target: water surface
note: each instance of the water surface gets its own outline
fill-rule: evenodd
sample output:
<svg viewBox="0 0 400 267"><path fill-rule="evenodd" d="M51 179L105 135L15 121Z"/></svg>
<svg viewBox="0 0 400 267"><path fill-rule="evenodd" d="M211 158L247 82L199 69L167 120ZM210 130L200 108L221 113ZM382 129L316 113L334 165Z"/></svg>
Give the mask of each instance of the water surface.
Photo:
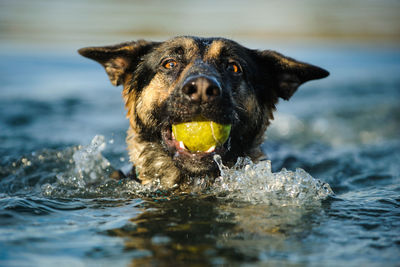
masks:
<svg viewBox="0 0 400 267"><path fill-rule="evenodd" d="M172 263L189 265L294 265L397 266L400 262L400 143L398 134L400 130L400 77L400 51L395 47L382 49L366 46L320 46L296 48L283 44L281 52L328 69L332 73L329 78L304 85L289 102L281 102L263 147L271 162L256 164L244 161L242 168L227 170L214 188L203 188L200 180L198 190L192 194L172 195L156 187L146 188L129 181L112 181L107 176L115 169L130 169L124 140L127 127L119 88L112 87L101 67L74 54L20 53L7 52L1 55L0 76L0 266L51 266L56 264L84 266L101 265L168 265ZM268 47L264 42L257 47Z"/></svg>

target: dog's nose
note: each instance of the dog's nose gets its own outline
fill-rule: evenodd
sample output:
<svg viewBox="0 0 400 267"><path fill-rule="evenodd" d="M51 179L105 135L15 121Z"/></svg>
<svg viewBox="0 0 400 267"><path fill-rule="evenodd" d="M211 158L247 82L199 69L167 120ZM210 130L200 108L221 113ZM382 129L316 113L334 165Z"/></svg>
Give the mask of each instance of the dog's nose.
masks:
<svg viewBox="0 0 400 267"><path fill-rule="evenodd" d="M211 101L221 96L221 88L219 84L214 80L204 76L198 76L189 79L185 82L182 89L183 94L189 97L191 101L198 102L206 102Z"/></svg>

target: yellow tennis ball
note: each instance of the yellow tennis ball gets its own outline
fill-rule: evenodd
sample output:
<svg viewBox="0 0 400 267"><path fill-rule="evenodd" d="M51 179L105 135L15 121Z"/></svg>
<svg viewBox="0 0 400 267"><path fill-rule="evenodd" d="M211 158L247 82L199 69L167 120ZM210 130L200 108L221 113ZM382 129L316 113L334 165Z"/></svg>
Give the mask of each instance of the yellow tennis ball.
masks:
<svg viewBox="0 0 400 267"><path fill-rule="evenodd" d="M215 147L222 145L226 142L229 136L231 128L231 125L225 125L221 124L211 121L194 121L172 125L172 129L174 136L177 141L182 141L189 150L193 152L202 152L207 151L214 146Z"/></svg>

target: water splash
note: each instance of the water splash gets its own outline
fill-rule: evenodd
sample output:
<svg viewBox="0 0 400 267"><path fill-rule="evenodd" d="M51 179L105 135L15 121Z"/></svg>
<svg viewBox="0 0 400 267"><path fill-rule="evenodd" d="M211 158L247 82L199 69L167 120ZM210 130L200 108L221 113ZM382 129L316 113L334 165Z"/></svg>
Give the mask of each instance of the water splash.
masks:
<svg viewBox="0 0 400 267"><path fill-rule="evenodd" d="M115 170L110 163L102 154L106 147L107 143L104 136L96 135L88 145L69 148L63 151L49 151L35 152L29 157L24 157L1 171L9 173L8 178L1 181L0 186L0 191L13 194L19 194L28 192L32 195L40 195L53 198L134 198L149 197L153 199L167 199L179 197L180 193L175 193L163 190L158 180L145 186L129 179L115 180L110 178L111 173ZM212 184L207 177L203 177L194 179L192 194L197 195L211 194L226 199L238 200L253 203L269 204L278 206L297 205L303 205L311 203L319 203L333 193L329 185L314 178L302 169L298 169L294 172L283 169L275 174L271 170L271 164L269 160L253 164L249 158L239 158L236 164L231 168L224 166L219 155L214 158L222 174Z"/></svg>
<svg viewBox="0 0 400 267"><path fill-rule="evenodd" d="M106 145L104 136L96 135L92 140L90 144L85 146L80 146L75 149L72 155L64 155L65 157L69 157L71 163L64 171L56 173L56 182L44 184L42 187L42 195L50 197L70 197L73 193L81 195L92 195L97 187L102 185L109 175L113 170L109 161L100 154L105 149Z"/></svg>
<svg viewBox="0 0 400 267"><path fill-rule="evenodd" d="M110 167L110 163L107 159L102 156L101 152L105 149L106 145L104 136L96 135L88 146L82 148L77 151L73 154L73 159L75 163L75 171L80 179L85 183L94 181L98 178L99 174L102 175Z"/></svg>
<svg viewBox="0 0 400 267"><path fill-rule="evenodd" d="M76 197L85 198L99 198L103 197L114 198L131 198L144 197L159 190L159 182L155 180L153 184L146 185L142 185L130 179L115 180L110 178L111 175L115 170L110 163L102 154L106 147L107 143L103 135L96 135L88 146L80 146L74 150L73 155L64 155L70 158L71 163L67 169L56 174L57 181L54 183L46 183L41 188L43 196L50 197L72 198Z"/></svg>
<svg viewBox="0 0 400 267"><path fill-rule="evenodd" d="M217 193L225 198L232 198L254 203L261 203L281 206L292 205L299 206L318 203L330 196L334 194L330 185L314 178L302 169L297 169L294 172L283 169L279 172L273 173L271 170L271 161L262 161L258 163L253 163L249 158L239 158L236 164L231 168L224 166L219 155L215 155L214 158L221 172L221 176L215 180L212 192Z"/></svg>

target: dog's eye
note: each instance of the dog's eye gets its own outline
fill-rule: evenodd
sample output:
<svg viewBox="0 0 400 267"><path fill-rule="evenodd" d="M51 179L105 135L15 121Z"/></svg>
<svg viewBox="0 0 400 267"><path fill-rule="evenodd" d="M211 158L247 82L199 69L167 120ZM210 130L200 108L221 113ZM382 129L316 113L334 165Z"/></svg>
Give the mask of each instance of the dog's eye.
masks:
<svg viewBox="0 0 400 267"><path fill-rule="evenodd" d="M227 66L227 70L231 72L236 74L240 74L242 71L241 67L238 63L234 62L229 62Z"/></svg>
<svg viewBox="0 0 400 267"><path fill-rule="evenodd" d="M162 64L163 67L167 69L171 69L175 68L178 64L176 60L172 59L169 59L165 60Z"/></svg>

